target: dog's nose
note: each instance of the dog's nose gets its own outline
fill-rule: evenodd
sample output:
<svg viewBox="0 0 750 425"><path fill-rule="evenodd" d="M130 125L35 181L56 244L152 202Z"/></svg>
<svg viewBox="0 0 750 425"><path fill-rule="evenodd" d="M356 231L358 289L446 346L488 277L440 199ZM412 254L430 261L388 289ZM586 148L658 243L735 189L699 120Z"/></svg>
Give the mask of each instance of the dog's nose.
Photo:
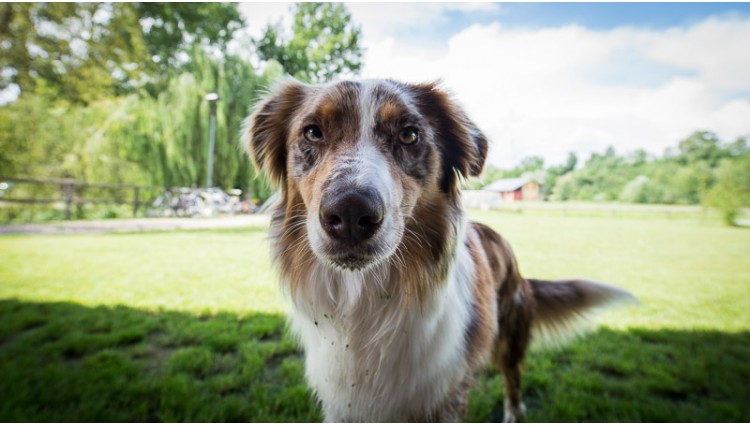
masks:
<svg viewBox="0 0 750 425"><path fill-rule="evenodd" d="M379 194L374 189L364 188L366 189L347 190L342 192L328 191L321 200L320 209L320 223L328 235L333 239L353 245L366 241L373 236L382 223L384 215L384 204Z"/></svg>

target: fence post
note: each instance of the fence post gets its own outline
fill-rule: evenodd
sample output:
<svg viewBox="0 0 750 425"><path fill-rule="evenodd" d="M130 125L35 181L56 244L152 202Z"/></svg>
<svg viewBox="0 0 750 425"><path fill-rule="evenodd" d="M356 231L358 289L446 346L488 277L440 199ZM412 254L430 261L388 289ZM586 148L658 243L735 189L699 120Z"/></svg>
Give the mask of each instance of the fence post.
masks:
<svg viewBox="0 0 750 425"><path fill-rule="evenodd" d="M137 211L139 206L139 195L140 187L136 187L134 188L133 209L133 215L134 219L137 215Z"/></svg>
<svg viewBox="0 0 750 425"><path fill-rule="evenodd" d="M71 218L73 198L73 186L71 181L67 181L63 183L63 193L65 205L65 213L64 220L70 220Z"/></svg>

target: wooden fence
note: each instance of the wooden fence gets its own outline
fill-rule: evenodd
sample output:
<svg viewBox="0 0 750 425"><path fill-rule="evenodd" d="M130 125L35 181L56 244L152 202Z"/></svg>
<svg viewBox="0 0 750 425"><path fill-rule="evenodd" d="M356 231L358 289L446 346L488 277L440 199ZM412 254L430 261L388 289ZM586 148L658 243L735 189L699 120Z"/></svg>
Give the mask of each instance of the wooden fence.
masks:
<svg viewBox="0 0 750 425"><path fill-rule="evenodd" d="M100 183L92 183L71 179L51 179L17 178L0 176L0 182L3 186L0 195L0 203L45 204L64 204L64 217L67 221L72 218L73 206L85 204L108 204L131 205L133 216L137 215L139 208L148 203L141 200L147 192L160 191L164 188L142 186ZM37 192L43 193L45 197L16 197L13 192L18 192L13 185L26 184L46 187L47 190L20 191L19 193ZM93 198L84 196L91 189L98 189L98 196ZM111 197L102 197L102 193L108 193Z"/></svg>

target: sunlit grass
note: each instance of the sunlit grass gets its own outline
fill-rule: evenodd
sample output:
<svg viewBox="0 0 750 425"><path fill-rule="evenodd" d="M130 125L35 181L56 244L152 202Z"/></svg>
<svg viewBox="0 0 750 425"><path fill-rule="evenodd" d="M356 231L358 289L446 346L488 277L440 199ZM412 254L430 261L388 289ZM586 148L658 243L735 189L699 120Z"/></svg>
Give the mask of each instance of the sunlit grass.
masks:
<svg viewBox="0 0 750 425"><path fill-rule="evenodd" d="M602 322L614 328L641 327L655 329L719 329L725 331L750 330L750 229L734 229L723 226L717 221L611 218L593 218L487 213L472 211L472 217L495 228L511 243L517 255L522 273L526 276L550 279L569 277L584 277L606 282L629 290L641 300L641 306L603 315Z"/></svg>
<svg viewBox="0 0 750 425"><path fill-rule="evenodd" d="M13 236L0 238L0 280L0 298L15 298L32 301L69 301L88 306L107 305L124 305L153 311L161 309L192 313L231 312L242 315L254 312L281 312L284 308L270 264L266 231L262 229L239 229L235 230L139 233L110 235L42 236L29 237Z"/></svg>
<svg viewBox="0 0 750 425"><path fill-rule="evenodd" d="M22 236L0 237L0 392L0 421L314 421L322 418L304 382L301 353L284 329L284 304L270 265L264 229L102 235ZM639 296L642 305L602 314L602 329L557 351L532 353L526 364L524 393L531 421L750 421L750 362L750 230L727 228L712 220L579 217L534 213L490 213L471 211L472 217L497 229L513 244L524 275L541 278L588 277L625 288ZM502 420L502 382L495 373L483 374L471 394L469 421Z"/></svg>

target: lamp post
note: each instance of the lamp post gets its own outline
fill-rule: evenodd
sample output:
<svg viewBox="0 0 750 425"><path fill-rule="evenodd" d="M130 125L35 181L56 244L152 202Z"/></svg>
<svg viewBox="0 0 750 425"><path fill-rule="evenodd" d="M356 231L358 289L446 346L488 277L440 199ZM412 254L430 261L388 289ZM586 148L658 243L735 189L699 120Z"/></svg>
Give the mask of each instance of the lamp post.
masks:
<svg viewBox="0 0 750 425"><path fill-rule="evenodd" d="M217 102L220 98L217 93L210 93L205 96L205 100L209 102L210 108L210 117L209 140L208 162L208 166L206 182L206 188L212 188L213 160L215 142L216 120L216 106Z"/></svg>

